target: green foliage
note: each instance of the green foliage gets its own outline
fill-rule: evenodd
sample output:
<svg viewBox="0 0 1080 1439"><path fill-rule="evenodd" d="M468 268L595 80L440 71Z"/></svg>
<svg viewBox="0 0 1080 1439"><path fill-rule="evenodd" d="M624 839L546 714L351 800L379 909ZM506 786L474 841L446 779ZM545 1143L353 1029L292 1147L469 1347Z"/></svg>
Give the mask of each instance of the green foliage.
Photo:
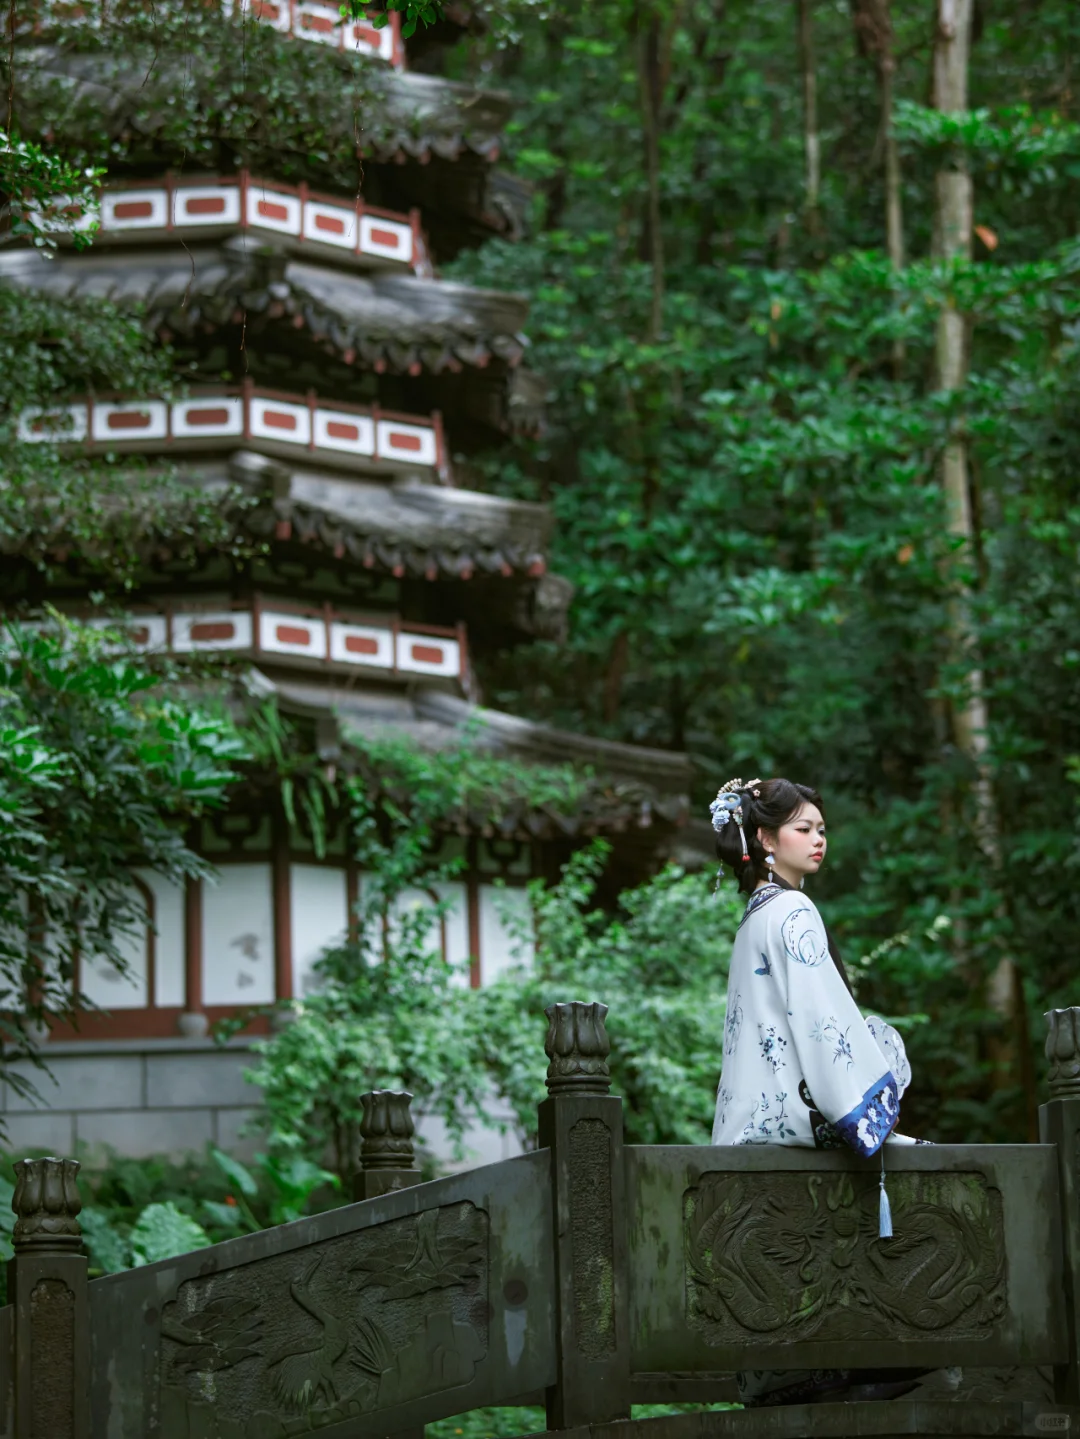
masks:
<svg viewBox="0 0 1080 1439"><path fill-rule="evenodd" d="M91 244L96 227L96 185L105 173L102 167L83 167L69 162L32 141L21 140L0 129L0 195L6 199L3 208L9 223L6 239L27 238L36 247L50 254L55 250L57 233L69 233L77 249ZM94 216L86 228L72 229L71 217Z"/></svg>
<svg viewBox="0 0 1080 1439"><path fill-rule="evenodd" d="M242 164L286 179L298 175L335 189L355 189L360 179L359 134L366 144L389 143L413 118L392 101L396 79L388 67L317 45L299 44L239 10L231 18L197 0L183 0L162 9L86 0L87 24L67 20L49 38L57 48L49 63L18 67L15 103L22 134L50 139L75 164L87 156L108 158L113 165L125 159L143 160L152 145L158 166L168 157L188 168L210 166L231 170ZM95 89L71 83L71 71L87 53L100 56L118 95L116 111L106 111Z"/></svg>
<svg viewBox="0 0 1080 1439"><path fill-rule="evenodd" d="M265 1124L271 1149L285 1159L331 1153L336 1174L350 1187L359 1151L360 1096L371 1089L410 1090L418 1118L430 1114L441 1119L451 1137L459 1139L469 1121L482 1115L487 1090L465 1019L469 992L455 983L455 973L442 959L432 932L441 911L426 892L402 894L395 905L377 891L370 903L361 902L358 938L327 952L315 967L317 987L294 1005L286 1023L272 1039L257 1044L261 1059L248 1076L262 1087Z"/></svg>
<svg viewBox="0 0 1080 1439"><path fill-rule="evenodd" d="M325 1186L340 1189L340 1179L301 1154L271 1157L261 1153L254 1156L255 1174L245 1164L212 1146L209 1155L230 1185L231 1191L222 1204L208 1199L203 1202L204 1211L224 1229L239 1232L255 1232L265 1226L250 1203L260 1196L260 1177L263 1182L262 1189L270 1195L265 1212L270 1225L294 1221L305 1213L312 1195Z"/></svg>
<svg viewBox="0 0 1080 1439"><path fill-rule="evenodd" d="M440 0L386 0L386 10L370 16L375 28L384 28L389 20L390 12L395 11L401 14L403 18L401 34L407 40L415 33L418 24L422 22L425 29L443 17L444 7ZM357 21L368 18L368 5L365 0L343 0L339 10L344 19Z"/></svg>
<svg viewBox="0 0 1080 1439"><path fill-rule="evenodd" d="M522 1139L535 1142L536 1107L543 1094L542 1049L547 1005L573 997L607 1003L613 1091L623 1096L627 1141L634 1143L704 1143L710 1136L718 1072L718 1043L724 1027L727 968L741 906L729 893L710 894L700 878L671 868L640 888L623 893L615 915L595 907L595 890L609 846L599 841L572 857L557 885L532 884L536 957L475 994L475 1022L492 1082L511 1104ZM518 935L524 954L526 934Z"/></svg>
<svg viewBox="0 0 1080 1439"><path fill-rule="evenodd" d="M144 1210L132 1230L130 1239L133 1264L136 1268L208 1246L211 1241L203 1228L170 1202L151 1204Z"/></svg>
<svg viewBox="0 0 1080 1439"><path fill-rule="evenodd" d="M76 952L124 966L124 940L145 918L145 908L129 877L129 866L142 866L177 882L206 868L183 840L187 821L222 801L245 747L231 720L163 693L159 677L110 646L109 637L52 615L46 629L10 625L0 649L0 970L5 1061L17 1057L27 1043L18 1016L67 1015L76 1001L71 982ZM28 1081L7 1068L6 1081L25 1093Z"/></svg>
<svg viewBox="0 0 1080 1439"><path fill-rule="evenodd" d="M699 762L701 807L730 773L788 773L823 789L834 841L819 896L847 954L876 954L863 979L863 1002L895 1015L929 1015L910 1035L917 1084L905 1107L905 1127L944 1140L1026 1135L1033 1094L992 1071L999 1024L983 998L987 977L1007 952L1022 970L1034 1062L1042 1009L1076 1000L1059 936L1076 918L1077 816L1065 766L1080 744L1074 556L1080 539L1077 308L1076 127L1064 57L1080 36L1080 12L1062 0L1045 0L1036 26L1018 24L1015 4L995 14L972 53L972 112L945 120L925 109L930 51L924 15L893 6L907 268L886 259L877 66L860 54L848 7L813 7L822 165L820 205L805 212L803 110L796 23L790 6L649 5L659 36L663 326L650 334L651 265L639 60L644 38L628 6L608 1L548 20L524 6L462 65L502 79L518 102L508 148L538 182L534 234L522 245L496 242L455 262L455 275L530 295L531 363L552 382L548 431L491 460L488 484L527 499L550 499L558 518L553 565L577 586L570 647L497 658L481 674L494 704L561 725L690 751ZM966 698L970 660L945 642L960 603L983 671L990 711L989 760L1003 823L1004 868L995 872L980 847L972 767L950 740L950 712ZM974 169L977 259L944 267L931 258L935 174L946 146ZM962 555L950 536L938 482L938 460L951 434L968 439L978 543ZM945 305L969 317L971 369L967 388L947 398L934 390L934 330Z"/></svg>
<svg viewBox="0 0 1080 1439"><path fill-rule="evenodd" d="M239 549L233 515L246 503L232 490L212 494L179 476L171 467L150 467L129 457L93 459L62 453L63 428L56 429L56 443L21 443L17 423L25 410L48 410L73 396L112 391L147 396L174 392L169 351L146 336L137 314L122 313L113 303L90 296L74 300L0 284L0 546L0 553L18 554L22 562L48 574L76 559L116 586L133 584L148 534L164 534L176 554L190 553L196 544L216 543L226 550Z"/></svg>
<svg viewBox="0 0 1080 1439"><path fill-rule="evenodd" d="M545 1433L547 1423L545 1409L535 1406L514 1407L492 1407L475 1410L429 1424L426 1428L432 1439L513 1439L513 1436ZM631 1418L637 1420L661 1417L668 1414L718 1411L738 1407L727 1404L660 1404L656 1405L633 1405Z"/></svg>

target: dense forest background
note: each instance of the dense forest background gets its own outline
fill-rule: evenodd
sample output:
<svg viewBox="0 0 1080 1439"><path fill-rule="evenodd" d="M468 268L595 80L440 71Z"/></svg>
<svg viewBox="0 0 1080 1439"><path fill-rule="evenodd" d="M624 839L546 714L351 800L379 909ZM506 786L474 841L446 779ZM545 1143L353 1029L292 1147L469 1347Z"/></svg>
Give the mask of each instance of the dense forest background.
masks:
<svg viewBox="0 0 1080 1439"><path fill-rule="evenodd" d="M531 363L551 384L544 435L494 457L481 480L494 490L550 500L559 516L556 567L577 585L569 646L514 655L485 678L490 702L567 726L691 752L698 764L701 806L730 775L783 773L821 788L833 841L819 896L849 958L869 955L860 998L895 1013L930 1017L909 1032L919 1091L905 1102L905 1128L952 1140L1031 1134L1044 1008L1075 1001L1079 616L1077 598L1080 426L1077 67L1080 11L1066 0L895 0L619 0L579 7L517 7L491 18L487 35L450 53L451 74L509 88L518 104L506 163L535 183L532 234L521 244L493 243L457 262L459 276L530 295ZM967 233L948 233L958 182L973 198Z"/></svg>
<svg viewBox="0 0 1080 1439"><path fill-rule="evenodd" d="M904 1130L944 1141L1033 1137L1044 1008L1077 1002L1080 605L1077 601L1080 433L1080 140L1074 70L1080 51L1080 10L1068 0L604 0L586 6L505 0L475 8L454 4L425 42L423 65L515 97L504 165L534 185L527 233L460 256L442 273L529 296L530 366L549 387L542 431L455 467L459 484L550 502L559 518L554 567L577 586L567 642L508 652L481 675L487 703L559 725L691 753L700 810L730 776L786 774L822 790L832 839L828 866L815 892L858 980L860 1002L904 1023L917 1081L904 1106ZM477 996L419 984L422 945L405 946L375 1005L368 968L340 955L306 1037L311 1094L300 1093L284 1037L263 1070L281 1148L296 1147L366 1087L442 1087L451 1110L493 1076L525 1116L538 1084L536 1025L545 1002L579 991L611 1002L615 1069L633 1139L707 1138L735 904L707 898L712 875L660 876L610 917L595 910L596 851L579 857L557 892L535 898L541 941L536 970ZM290 740L197 706L179 676L112 659L91 639L26 635L0 657L0 994L6 1015L41 975L12 936L25 899L108 953L127 864L137 855L176 878L202 870L179 832L253 763L295 782ZM1 64L12 145L0 147L0 190L14 195L36 174L41 196L82 184L88 167L122 163L133 133L174 164L287 155L290 171L347 190L357 183L356 136L389 124L373 67L347 72L253 24L230 50L217 16L195 8L116 19L82 44L150 56L129 131L109 133L91 89L59 102L31 65ZM105 300L79 310L5 286L0 289L0 540L44 565L52 525L102 557L104 587L121 596L132 575L134 535L162 485L15 443L13 421L23 407L87 389L153 389L168 382L170 355ZM187 495L183 536L231 542L206 496ZM416 792L457 803L469 774L432 776L419 758L407 773ZM391 845L382 856L386 903L415 876ZM21 1027L0 1016L1 1070L24 1051ZM185 85L156 59L177 51ZM346 1042L359 1069L344 1076L337 1059ZM414 847L419 820L398 816Z"/></svg>

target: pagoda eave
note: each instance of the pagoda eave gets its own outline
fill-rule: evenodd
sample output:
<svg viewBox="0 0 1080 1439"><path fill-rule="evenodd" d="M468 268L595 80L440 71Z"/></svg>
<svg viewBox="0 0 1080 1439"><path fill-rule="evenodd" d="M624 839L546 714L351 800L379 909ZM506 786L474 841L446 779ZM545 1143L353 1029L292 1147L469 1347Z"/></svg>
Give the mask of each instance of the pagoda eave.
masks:
<svg viewBox="0 0 1080 1439"><path fill-rule="evenodd" d="M149 326L172 335L192 336L239 324L279 327L284 338L301 329L318 345L348 363L360 362L375 371L408 374L488 366L493 359L512 367L521 360L525 343L521 333L528 307L522 297L400 274L355 275L318 264L290 260L268 246L228 241L221 245L148 247L138 253L109 251L79 255L66 252L47 261L34 249L18 248L0 256L0 280L66 300L105 298L125 308L142 308Z"/></svg>
<svg viewBox="0 0 1080 1439"><path fill-rule="evenodd" d="M20 73L29 83L20 83L20 109L25 122L47 123L61 106L71 121L81 103L92 110L95 122L108 128L114 137L168 145L168 129L176 94L199 86L202 77L136 41L119 50L79 49L80 35L73 32L64 43L19 46ZM505 92L483 90L441 78L368 65L363 72L366 105L360 109L358 133L355 106L343 104L340 113L326 125L339 143L366 158L389 162L438 158L452 160L469 153L492 164L499 156L501 137L513 108ZM326 48L317 55L341 84L358 73L354 57ZM216 136L222 142L259 149L259 139L246 131L234 133L225 128ZM274 44L276 36L256 33L260 43ZM230 38L223 24L223 45Z"/></svg>

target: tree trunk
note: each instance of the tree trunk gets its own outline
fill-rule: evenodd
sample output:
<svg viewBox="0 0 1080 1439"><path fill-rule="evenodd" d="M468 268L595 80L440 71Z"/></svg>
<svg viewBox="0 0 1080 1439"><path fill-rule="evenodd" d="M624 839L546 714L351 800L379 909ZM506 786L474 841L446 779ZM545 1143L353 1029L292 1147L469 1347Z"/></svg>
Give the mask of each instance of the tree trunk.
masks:
<svg viewBox="0 0 1080 1439"><path fill-rule="evenodd" d="M618 717L622 688L629 656L629 638L626 629L620 629L614 637L604 677L603 698L603 718L606 724L614 724Z"/></svg>
<svg viewBox="0 0 1080 1439"><path fill-rule="evenodd" d="M813 234L817 233L819 226L820 172L820 140L818 126L816 77L810 4L812 0L796 0L797 19L804 108L804 140L806 175L805 186L805 210L808 230Z"/></svg>
<svg viewBox="0 0 1080 1439"><path fill-rule="evenodd" d="M893 120L895 61L893 45L894 39L889 0L852 0L853 21L860 52L873 59L878 74L879 92L880 133L884 162L886 248L893 269L898 272L904 268L905 253L900 161ZM894 377L899 378L904 362L904 342L898 339L893 343L892 354Z"/></svg>
<svg viewBox="0 0 1080 1439"><path fill-rule="evenodd" d="M999 815L990 770L988 748L988 712L983 674L970 632L966 586L958 586L951 610L949 640L952 657L966 667L965 697L952 705L952 736L957 749L970 760L975 776L973 790L976 840L990 870L998 875L1002 862ZM1001 1037L991 1045L995 1088L1019 1081L1026 1091L1031 1083L1022 1053L1027 1041L1027 1021L1021 976L1009 952L1002 954L986 986L986 1005L1001 1021ZM938 0L933 67L934 107L945 113L968 109L968 70L974 0ZM935 177L936 204L934 234L935 255L944 262L972 257L973 188L965 157L958 153L946 161ZM960 564L975 564L976 541L966 438L955 434L945 445L940 473L950 533L961 541ZM938 388L953 393L966 385L968 369L967 320L952 301L945 301L938 316L935 353ZM1032 1112L1032 1095L1025 1093L1026 1107ZM998 919L1006 921L1004 906Z"/></svg>
<svg viewBox="0 0 1080 1439"><path fill-rule="evenodd" d="M642 15L640 9L637 16L637 50L646 182L645 242L642 248L652 267L651 303L646 338L654 344L662 334L664 290L664 256L660 194L660 141L662 85L661 25L657 10L650 4Z"/></svg>

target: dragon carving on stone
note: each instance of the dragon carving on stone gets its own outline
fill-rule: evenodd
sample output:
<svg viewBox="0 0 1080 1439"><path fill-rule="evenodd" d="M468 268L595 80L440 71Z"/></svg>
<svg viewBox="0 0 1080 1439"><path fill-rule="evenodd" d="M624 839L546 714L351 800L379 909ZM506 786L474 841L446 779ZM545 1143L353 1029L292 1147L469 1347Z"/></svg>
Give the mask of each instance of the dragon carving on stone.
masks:
<svg viewBox="0 0 1080 1439"><path fill-rule="evenodd" d="M869 1320L886 1320L890 1337L915 1339L930 1333L972 1338L985 1337L1006 1308L1005 1254L1000 1197L979 1174L935 1175L901 1174L891 1180L896 1238L883 1241L877 1237L877 1185L870 1175L781 1173L764 1177L730 1173L709 1173L685 1195L684 1210L689 1322L713 1344L744 1340L750 1335L775 1335L793 1341L864 1338Z"/></svg>

